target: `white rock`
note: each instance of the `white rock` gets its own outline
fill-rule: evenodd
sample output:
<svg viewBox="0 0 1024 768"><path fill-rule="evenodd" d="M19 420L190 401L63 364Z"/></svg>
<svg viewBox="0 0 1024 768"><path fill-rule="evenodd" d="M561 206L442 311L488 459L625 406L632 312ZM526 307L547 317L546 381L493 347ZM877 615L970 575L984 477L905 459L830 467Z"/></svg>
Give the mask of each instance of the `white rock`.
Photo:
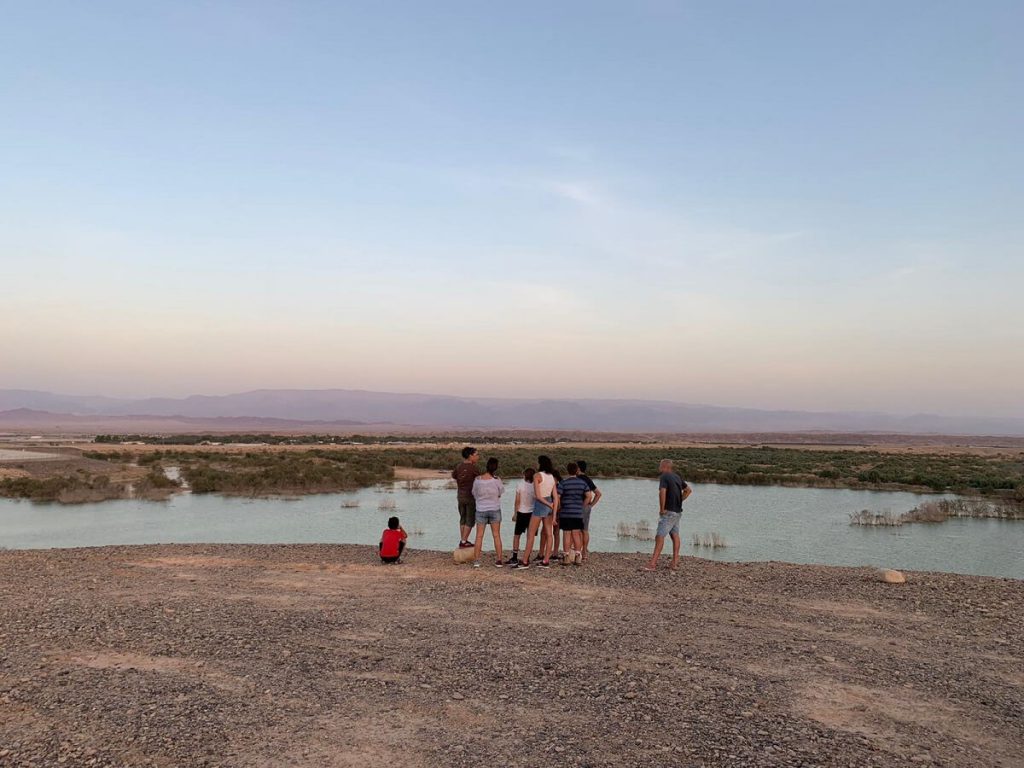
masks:
<svg viewBox="0 0 1024 768"><path fill-rule="evenodd" d="M884 583L897 584L905 583L906 579L903 573L897 570L889 569L879 569L878 574L878 579Z"/></svg>

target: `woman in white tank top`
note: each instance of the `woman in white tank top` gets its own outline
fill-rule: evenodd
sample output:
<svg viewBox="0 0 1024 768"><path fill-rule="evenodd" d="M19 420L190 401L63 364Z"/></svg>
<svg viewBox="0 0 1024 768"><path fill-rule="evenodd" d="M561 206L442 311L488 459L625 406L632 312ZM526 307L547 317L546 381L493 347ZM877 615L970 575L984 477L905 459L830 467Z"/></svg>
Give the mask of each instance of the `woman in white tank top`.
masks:
<svg viewBox="0 0 1024 768"><path fill-rule="evenodd" d="M530 568L529 560L538 528L543 525L544 534L540 553L541 561L537 566L545 568L550 567L550 557L553 540L553 521L558 502L558 495L553 465L550 458L542 455L538 457L539 470L533 477L535 496L534 508L527 533L527 542L522 561L515 568Z"/></svg>

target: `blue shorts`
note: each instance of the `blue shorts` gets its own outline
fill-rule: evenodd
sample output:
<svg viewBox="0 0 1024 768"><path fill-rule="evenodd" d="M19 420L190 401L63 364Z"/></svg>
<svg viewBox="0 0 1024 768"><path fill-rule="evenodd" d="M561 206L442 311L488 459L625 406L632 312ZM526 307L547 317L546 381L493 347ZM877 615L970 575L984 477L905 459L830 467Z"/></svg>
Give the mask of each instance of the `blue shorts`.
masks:
<svg viewBox="0 0 1024 768"><path fill-rule="evenodd" d="M679 523L682 513L669 511L659 517L656 535L658 537L662 537L679 534Z"/></svg>
<svg viewBox="0 0 1024 768"><path fill-rule="evenodd" d="M501 509L487 511L477 508L475 512L475 522L478 526L501 522Z"/></svg>
<svg viewBox="0 0 1024 768"><path fill-rule="evenodd" d="M543 503L541 500L537 499L534 503L533 517L544 518L552 514L552 508ZM548 497L547 502L553 502L553 497Z"/></svg>

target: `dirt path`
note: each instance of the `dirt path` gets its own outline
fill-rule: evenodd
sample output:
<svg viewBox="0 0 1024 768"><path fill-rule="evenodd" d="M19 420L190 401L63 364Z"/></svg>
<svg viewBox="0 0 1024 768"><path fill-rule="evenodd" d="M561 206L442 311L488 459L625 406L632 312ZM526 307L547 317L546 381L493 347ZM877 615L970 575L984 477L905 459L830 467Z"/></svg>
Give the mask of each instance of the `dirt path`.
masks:
<svg viewBox="0 0 1024 768"><path fill-rule="evenodd" d="M881 585L866 570L765 564L728 564L688 559L680 573L640 574L636 555L599 555L589 566L525 572L453 566L445 555L413 552L403 566L379 567L368 547L326 546L170 546L0 553L0 766L375 766L396 762L408 766L800 766L1024 766L1024 582L935 574L911 574L907 585Z"/></svg>

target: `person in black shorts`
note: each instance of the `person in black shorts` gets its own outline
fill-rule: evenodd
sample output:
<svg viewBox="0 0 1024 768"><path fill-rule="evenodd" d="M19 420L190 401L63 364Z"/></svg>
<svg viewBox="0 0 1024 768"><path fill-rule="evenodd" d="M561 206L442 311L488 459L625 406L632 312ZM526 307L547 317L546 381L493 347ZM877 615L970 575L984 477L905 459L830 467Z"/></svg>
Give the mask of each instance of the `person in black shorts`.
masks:
<svg viewBox="0 0 1024 768"><path fill-rule="evenodd" d="M574 564L578 565L582 563L583 526L583 512L586 505L592 502L593 495L585 481L579 477L577 464L573 462L567 465L567 476L558 485L560 501L558 513L560 527L566 538L566 551L563 564Z"/></svg>
<svg viewBox="0 0 1024 768"><path fill-rule="evenodd" d="M509 565L515 565L519 564L518 555L522 534L527 532L531 521L535 498L534 486L533 481L535 473L534 468L525 468L523 474L523 479L518 483L513 510L514 528L514 534L511 557L507 563Z"/></svg>
<svg viewBox="0 0 1024 768"><path fill-rule="evenodd" d="M578 476L586 482L592 494L592 499L589 504L584 507L583 524L583 540L582 559L585 563L589 557L589 548L590 534L589 532L592 507L596 506L602 497L602 493L593 481L587 474L587 470L588 466L586 460L576 460L579 471Z"/></svg>

